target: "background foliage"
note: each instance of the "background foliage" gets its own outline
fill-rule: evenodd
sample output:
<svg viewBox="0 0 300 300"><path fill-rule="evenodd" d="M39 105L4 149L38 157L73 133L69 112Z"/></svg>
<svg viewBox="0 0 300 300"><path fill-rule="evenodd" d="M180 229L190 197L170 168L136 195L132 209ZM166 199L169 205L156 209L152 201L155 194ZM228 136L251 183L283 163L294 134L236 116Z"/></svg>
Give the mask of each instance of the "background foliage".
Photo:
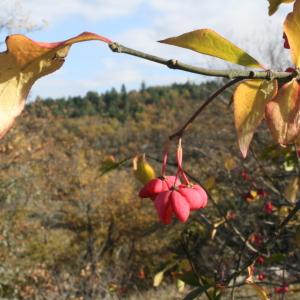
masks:
<svg viewBox="0 0 300 300"><path fill-rule="evenodd" d="M273 145L263 129L257 134L252 147L252 154L246 161L239 158L231 116L230 99L226 94L221 97L201 115L184 138L185 169L194 179L204 184L211 196L209 207L202 212L195 212L187 224L160 225L150 200L142 200L137 197L137 190L141 187L132 175L131 158L116 170L101 176L112 154L118 162L141 153L148 153L148 161L160 172L161 146L175 125L203 101L211 91L219 86L221 82L213 81L198 85L189 83L167 87L147 88L143 82L139 91L127 92L124 85L120 92L112 90L102 95L90 91L85 97L74 97L67 99L40 99L27 106L25 112L18 120L18 124L1 142L0 189L0 236L1 258L0 294L3 299L94 299L137 297L152 288L154 277L158 282L154 285L161 285L160 279L154 275L165 270L162 287L157 288L163 298L163 288L174 282L174 298L182 298L181 292L176 292L175 283L184 294L201 280L209 285L221 285L232 273L241 259L239 253L247 257L252 254L251 245L255 248L260 239L265 240L290 210L282 195L287 185L298 173L298 161L292 148L281 149ZM257 267L255 275L266 274L266 285L269 292L274 293L274 287L299 282L299 250L296 237L299 220L295 220L285 230L276 243L266 250L265 263ZM273 213L266 213L265 204L271 200L274 206ZM256 297L255 290L243 288L243 292ZM296 286L288 293L292 295L298 291ZM245 246L243 239L247 239L251 247ZM191 284L182 287L182 281ZM224 216L228 216L229 223L225 222Z"/></svg>

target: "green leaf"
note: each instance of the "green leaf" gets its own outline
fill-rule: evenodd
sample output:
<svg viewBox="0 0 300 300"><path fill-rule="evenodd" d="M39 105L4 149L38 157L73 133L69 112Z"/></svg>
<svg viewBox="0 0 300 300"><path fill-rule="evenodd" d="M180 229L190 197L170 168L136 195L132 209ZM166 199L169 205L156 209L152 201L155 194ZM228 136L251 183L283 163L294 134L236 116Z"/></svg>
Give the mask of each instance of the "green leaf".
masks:
<svg viewBox="0 0 300 300"><path fill-rule="evenodd" d="M203 294L205 292L212 286L210 285L204 285L200 287L191 291L190 293L185 296L183 300L192 300Z"/></svg>
<svg viewBox="0 0 300 300"><path fill-rule="evenodd" d="M274 14L278 9L279 6L283 3L290 3L294 1L295 0L268 0L269 4L269 14L270 16Z"/></svg>
<svg viewBox="0 0 300 300"><path fill-rule="evenodd" d="M279 264L280 263L287 258L286 257L286 256L280 253L275 253L265 260L265 263L269 265Z"/></svg>
<svg viewBox="0 0 300 300"><path fill-rule="evenodd" d="M214 31L210 29L201 29L186 33L176 37L172 37L164 40L159 41L159 42L189 49L204 54L216 57L230 62L248 67L260 68L264 68L258 61L244 51Z"/></svg>

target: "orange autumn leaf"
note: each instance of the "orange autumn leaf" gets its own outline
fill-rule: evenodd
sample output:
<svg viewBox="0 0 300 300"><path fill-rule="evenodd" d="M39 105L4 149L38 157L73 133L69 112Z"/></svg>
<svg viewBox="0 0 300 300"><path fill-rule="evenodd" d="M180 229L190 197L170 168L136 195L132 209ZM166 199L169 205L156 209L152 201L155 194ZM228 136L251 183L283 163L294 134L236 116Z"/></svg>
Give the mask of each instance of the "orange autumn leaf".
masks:
<svg viewBox="0 0 300 300"><path fill-rule="evenodd" d="M270 130L274 138L279 144L286 145L295 142L297 136L300 130L300 95L299 84L297 80L293 78L293 80L283 85L276 96L266 107L266 119ZM292 60L296 68L299 68L300 64L300 42L299 38L300 32L300 0L296 0L292 12L288 14L284 23L284 29L291 52Z"/></svg>
<svg viewBox="0 0 300 300"><path fill-rule="evenodd" d="M14 122L15 118L20 114L24 107L26 98L32 86L36 80L57 70L62 66L72 44L90 40L99 40L108 43L112 42L108 39L93 33L85 32L77 36L61 42L53 43L42 43L34 41L25 36L19 34L8 36L6 40L7 51L0 53L0 138L2 138Z"/></svg>
<svg viewBox="0 0 300 300"><path fill-rule="evenodd" d="M288 14L284 23L284 31L287 37L288 41L291 51L292 60L296 67L300 67L300 41L299 37L300 33L300 1L298 0L294 3L294 7L292 12Z"/></svg>
<svg viewBox="0 0 300 300"><path fill-rule="evenodd" d="M262 287L255 283L253 276L254 270L254 268L252 264L249 268L248 266L248 276L246 280L246 282L249 286L253 288L253 289L257 294L258 298L262 300L271 300L269 296L268 295L267 291Z"/></svg>
<svg viewBox="0 0 300 300"><path fill-rule="evenodd" d="M269 127L274 138L279 144L286 145L295 141L300 129L300 91L298 82L294 79L281 87L278 93L274 99L267 104L266 109L266 119Z"/></svg>
<svg viewBox="0 0 300 300"><path fill-rule="evenodd" d="M276 95L277 91L277 81L255 80L248 80L241 83L236 89L233 96L234 100L234 114L235 126L237 131L239 147L241 151L243 156L246 157L249 146L255 131L258 126L261 122L264 116L265 108L266 104Z"/></svg>

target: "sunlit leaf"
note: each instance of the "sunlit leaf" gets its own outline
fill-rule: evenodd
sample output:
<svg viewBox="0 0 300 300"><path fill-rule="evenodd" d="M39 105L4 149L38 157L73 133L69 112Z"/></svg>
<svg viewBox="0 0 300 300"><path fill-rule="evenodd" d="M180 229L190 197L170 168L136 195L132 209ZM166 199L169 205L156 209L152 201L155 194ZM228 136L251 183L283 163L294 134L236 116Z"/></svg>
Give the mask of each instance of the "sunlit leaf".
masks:
<svg viewBox="0 0 300 300"><path fill-rule="evenodd" d="M268 0L269 4L269 14L270 16L274 14L278 9L279 6L283 3L290 3L294 1L295 0Z"/></svg>
<svg viewBox="0 0 300 300"><path fill-rule="evenodd" d="M291 50L292 60L296 67L300 67L300 41L299 37L300 33L300 1L298 0L294 3L294 5L293 12L292 12L288 14L284 23L284 31L287 37L289 45Z"/></svg>
<svg viewBox="0 0 300 300"><path fill-rule="evenodd" d="M176 285L177 289L179 292L183 292L185 287L185 282L179 279L176 280Z"/></svg>
<svg viewBox="0 0 300 300"><path fill-rule="evenodd" d="M155 274L153 281L153 285L154 287L158 287L161 283L163 281L164 275L165 272L171 269L176 265L177 265L178 262L176 261L174 261L172 262L165 266L166 267L159 272Z"/></svg>
<svg viewBox="0 0 300 300"><path fill-rule="evenodd" d="M300 91L298 82L296 80L292 80L284 85L279 89L278 93L266 106L266 114L265 114L267 122L275 141L282 145L286 145L295 141L300 129L300 114L299 110L300 106L300 97L299 93Z"/></svg>
<svg viewBox="0 0 300 300"><path fill-rule="evenodd" d="M134 157L133 160L133 169L134 175L141 183L145 184L156 177L155 172L153 168L147 161L145 157L145 154L141 155L139 155Z"/></svg>
<svg viewBox="0 0 300 300"><path fill-rule="evenodd" d="M221 225L225 223L225 220L220 220L222 221L219 221L213 224L211 235L211 236L212 241L215 237L218 229Z"/></svg>
<svg viewBox="0 0 300 300"><path fill-rule="evenodd" d="M285 189L284 191L284 195L286 199L293 203L295 202L297 198L297 194L299 190L299 177L294 177L288 184Z"/></svg>
<svg viewBox="0 0 300 300"><path fill-rule="evenodd" d="M183 34L176 37L172 37L164 40L159 41L159 42L177 46L189 49L204 54L216 57L232 63L233 63L249 67L260 68L264 68L260 63L247 53L214 31L210 29L200 29L194 31Z"/></svg>
<svg viewBox="0 0 300 300"><path fill-rule="evenodd" d="M155 274L153 281L153 286L156 287L160 286L161 283L164 277L164 271L160 271L162 272L157 272L159 273Z"/></svg>
<svg viewBox="0 0 300 300"><path fill-rule="evenodd" d="M259 298L259 299L264 300L271 300L267 293L264 289L264 288L260 286L255 283L253 277L253 273L254 269L253 266L249 266L251 267L248 267L248 273L249 275L247 279L246 278L246 283L253 288L256 292Z"/></svg>
<svg viewBox="0 0 300 300"><path fill-rule="evenodd" d="M265 109L266 104L274 97L277 92L277 81L253 80L247 80L239 85L236 89L234 93L234 112L235 126L237 131L239 147L243 156L246 157L249 146L252 139L255 131L258 126L264 117Z"/></svg>
<svg viewBox="0 0 300 300"><path fill-rule="evenodd" d="M34 82L41 77L49 74L57 70L62 66L72 44L90 40L98 40L110 43L111 41L101 36L91 33L85 32L75 37L62 42L52 43L40 43L32 40L25 36L16 34L7 37L6 41L7 51L0 53L0 138L3 137L14 121L15 118L20 114L24 107L26 98Z"/></svg>

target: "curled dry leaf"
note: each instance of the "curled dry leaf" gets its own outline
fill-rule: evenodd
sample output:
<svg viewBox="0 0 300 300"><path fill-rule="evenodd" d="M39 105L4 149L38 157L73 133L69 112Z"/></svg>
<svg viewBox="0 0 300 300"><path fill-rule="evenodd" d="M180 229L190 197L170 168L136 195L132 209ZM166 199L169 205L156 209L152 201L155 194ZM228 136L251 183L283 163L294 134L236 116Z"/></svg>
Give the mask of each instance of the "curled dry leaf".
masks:
<svg viewBox="0 0 300 300"><path fill-rule="evenodd" d="M107 43L112 43L109 39L93 33L85 32L77 36L61 42L51 43L42 43L34 41L25 36L19 34L8 36L6 40L7 51L0 53L0 139L4 136L13 123L15 118L20 114L24 107L26 98L32 86L36 80L57 70L62 66L72 44L90 40L98 40Z"/></svg>

